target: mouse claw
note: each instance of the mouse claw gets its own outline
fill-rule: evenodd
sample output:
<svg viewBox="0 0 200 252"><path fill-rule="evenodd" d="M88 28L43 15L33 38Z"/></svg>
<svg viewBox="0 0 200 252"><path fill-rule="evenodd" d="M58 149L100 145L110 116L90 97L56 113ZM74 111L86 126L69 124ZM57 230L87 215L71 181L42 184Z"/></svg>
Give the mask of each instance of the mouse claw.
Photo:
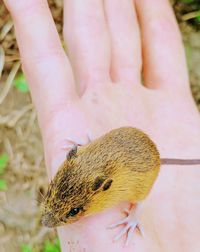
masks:
<svg viewBox="0 0 200 252"><path fill-rule="evenodd" d="M126 210L124 211L128 214L125 218L110 226L109 225L109 229L112 229L117 227L121 225L125 225L122 229L117 236L115 236L113 241L115 242L121 238L124 234L128 234L127 235L125 246L126 246L129 244L134 232L136 228L139 230L141 235L144 236L144 232L143 228L139 225L138 216L138 211L140 208L138 204L137 204L135 208L133 208L130 210Z"/></svg>
<svg viewBox="0 0 200 252"><path fill-rule="evenodd" d="M114 241L116 241L120 239L123 235L127 233L128 238L130 235L131 230L133 232L137 226L138 225L137 221L132 221L130 222L125 222L124 224L126 223L125 227L121 230L117 236L115 236ZM126 242L127 244L127 239Z"/></svg>
<svg viewBox="0 0 200 252"><path fill-rule="evenodd" d="M129 215L130 211L131 210L127 208L123 210L123 212L127 217Z"/></svg>
<svg viewBox="0 0 200 252"><path fill-rule="evenodd" d="M64 150L69 150L77 146L81 146L81 144L77 144L75 141L68 139L66 139L66 143L62 145L64 146L60 147Z"/></svg>
<svg viewBox="0 0 200 252"><path fill-rule="evenodd" d="M87 135L87 141L85 143L79 144L81 143L76 143L75 141L69 138L66 138L65 140L65 144L61 147L63 150L67 150L67 151L78 146L82 146L82 145L90 143L91 141L90 137Z"/></svg>

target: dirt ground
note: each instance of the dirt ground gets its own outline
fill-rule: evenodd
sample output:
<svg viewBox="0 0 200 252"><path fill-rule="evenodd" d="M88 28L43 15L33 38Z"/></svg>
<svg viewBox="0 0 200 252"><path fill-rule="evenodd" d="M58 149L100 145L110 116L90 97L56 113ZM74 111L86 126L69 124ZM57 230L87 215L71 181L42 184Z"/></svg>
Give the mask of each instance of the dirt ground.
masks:
<svg viewBox="0 0 200 252"><path fill-rule="evenodd" d="M55 240L56 235L55 231L42 227L39 223L38 212L39 203L41 196L46 190L48 181L46 176L41 138L37 122L36 112L31 102L31 98L29 92L23 93L12 84L17 75L21 72L19 60L19 55L13 29L13 24L10 17L3 4L0 0L0 155L7 153L9 157L9 161L4 173L0 175L0 179L4 180L7 184L7 188L0 190L0 252L16 252L20 251L27 252L36 251L51 252L55 252L59 251L54 245L50 246ZM200 20L193 17L195 11L200 7L199 0L194 4L192 3L196 1L175 1L174 6L183 36L190 74L191 88L198 107L200 110ZM62 25L62 0L51 0L49 3L60 34ZM182 2L191 2L186 5ZM50 244L49 247L45 244Z"/></svg>

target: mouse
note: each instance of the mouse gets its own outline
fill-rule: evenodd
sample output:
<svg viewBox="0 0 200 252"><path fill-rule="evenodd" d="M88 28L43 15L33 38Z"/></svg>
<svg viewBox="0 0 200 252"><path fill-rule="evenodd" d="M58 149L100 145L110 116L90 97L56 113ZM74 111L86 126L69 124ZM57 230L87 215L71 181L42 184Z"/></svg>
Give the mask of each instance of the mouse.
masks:
<svg viewBox="0 0 200 252"><path fill-rule="evenodd" d="M94 140L85 145L81 146L75 143L66 156L66 158L59 168L55 176L49 185L46 195L42 204L42 210L41 221L44 226L51 227L55 227L75 222L81 218L92 215L114 206L123 201L127 201L131 203L131 208L125 211L126 215L125 218L110 226L110 228L114 228L120 225L124 224L124 226L114 240L117 240L125 234L127 234L126 245L130 241L132 232L137 228L143 235L143 229L139 222L139 215L142 205L142 203L150 192L157 178L162 165L191 165L200 164L200 159L183 159L161 158L155 143L150 138L148 135L139 129L132 127L122 127L113 130Z"/></svg>

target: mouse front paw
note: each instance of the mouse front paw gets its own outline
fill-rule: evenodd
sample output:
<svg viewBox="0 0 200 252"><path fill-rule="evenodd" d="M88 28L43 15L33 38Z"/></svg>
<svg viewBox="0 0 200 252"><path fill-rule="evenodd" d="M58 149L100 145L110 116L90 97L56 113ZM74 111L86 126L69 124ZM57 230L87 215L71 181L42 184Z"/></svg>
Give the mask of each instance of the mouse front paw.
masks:
<svg viewBox="0 0 200 252"><path fill-rule="evenodd" d="M76 155L77 151L77 148L80 146L87 144L91 142L90 138L88 137L87 141L84 143L78 143L73 140L69 138L65 139L65 144L63 144L62 148L61 146L62 150L63 150L67 151L66 158L68 160L69 160Z"/></svg>
<svg viewBox="0 0 200 252"><path fill-rule="evenodd" d="M87 139L85 139L85 140L78 143L78 141L72 140L70 137L66 138L65 137L64 143L61 148L64 150L67 150L68 151L79 146L85 145L91 142L91 140L89 136L87 134Z"/></svg>
<svg viewBox="0 0 200 252"><path fill-rule="evenodd" d="M139 214L141 206L141 204L136 204L136 205L134 208L132 205L130 210L126 210L123 212L125 212L127 216L125 218L110 226L109 225L109 229L112 229L117 227L121 225L125 225L124 226L119 233L115 236L113 240L114 242L118 240L124 235L126 234L126 236L127 236L125 245L127 246L129 243L132 237L135 230L136 229L138 229L141 235L144 236L144 232L143 229L139 223Z"/></svg>

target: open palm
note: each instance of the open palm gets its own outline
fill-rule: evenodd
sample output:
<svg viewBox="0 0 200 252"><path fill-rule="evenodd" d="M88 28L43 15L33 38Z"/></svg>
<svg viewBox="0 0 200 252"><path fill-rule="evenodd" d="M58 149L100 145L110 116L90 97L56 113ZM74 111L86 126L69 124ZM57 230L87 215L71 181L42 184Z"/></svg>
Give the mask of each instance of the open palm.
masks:
<svg viewBox="0 0 200 252"><path fill-rule="evenodd" d="M69 139L81 144L87 143L88 138L92 140L114 128L127 125L139 128L148 133L157 145L162 157L195 158L199 157L200 118L189 91L189 84L184 54L181 39L175 19L167 0L123 0L65 0L64 17L64 35L68 50L68 58L63 50L50 13L46 1L40 0L4 0L8 7L13 17L24 70L30 85L32 97L36 107L43 139L47 167L52 177L55 173L58 167L65 157ZM128 206L128 202L124 202L119 206L96 215L81 220L74 224L65 226L58 229L63 251L139 251L198 251L199 246L198 235L200 231L200 224L198 211L200 207L199 192L200 170L196 167L185 168L172 166L163 166L158 179L151 193L144 203L141 215L141 221L145 231L145 236L141 237L137 232L133 234L133 243L124 248L125 237L114 244L112 239L117 233L119 229L107 230L108 226L123 217L123 209ZM141 81L143 68L143 86Z"/></svg>

